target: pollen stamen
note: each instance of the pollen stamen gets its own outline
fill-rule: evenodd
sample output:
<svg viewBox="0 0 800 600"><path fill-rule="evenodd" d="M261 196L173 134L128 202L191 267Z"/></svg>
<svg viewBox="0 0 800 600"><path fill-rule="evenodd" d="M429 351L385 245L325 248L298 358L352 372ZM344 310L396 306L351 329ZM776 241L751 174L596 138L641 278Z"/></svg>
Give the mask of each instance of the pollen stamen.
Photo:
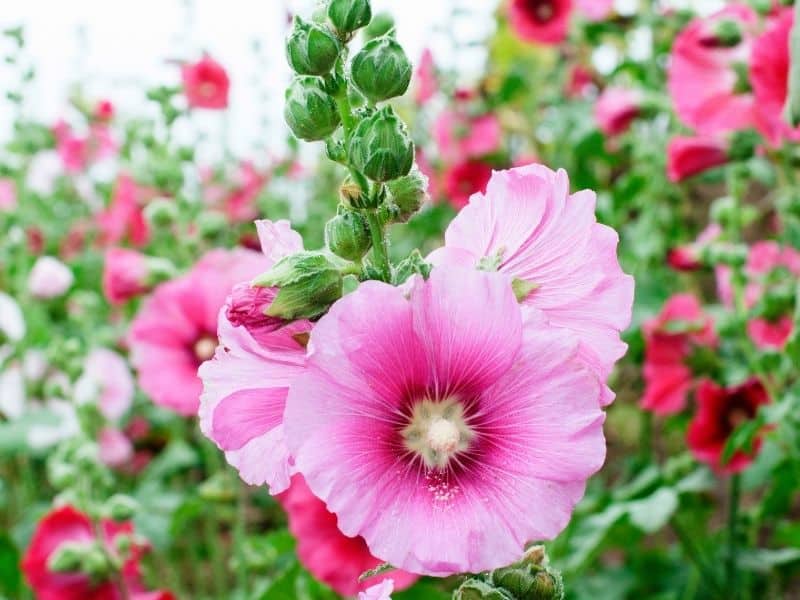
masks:
<svg viewBox="0 0 800 600"><path fill-rule="evenodd" d="M466 450L475 434L468 424L464 414L463 406L458 399L450 397L440 401L424 398L414 405L409 423L401 432L407 449L420 458L428 469L444 469L455 455Z"/></svg>

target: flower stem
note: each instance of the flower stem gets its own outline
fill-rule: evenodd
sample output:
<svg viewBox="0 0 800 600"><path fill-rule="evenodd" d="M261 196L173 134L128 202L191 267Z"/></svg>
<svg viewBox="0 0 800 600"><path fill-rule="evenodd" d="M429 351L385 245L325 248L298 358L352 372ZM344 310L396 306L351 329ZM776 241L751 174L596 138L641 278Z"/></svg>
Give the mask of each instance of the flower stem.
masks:
<svg viewBox="0 0 800 600"><path fill-rule="evenodd" d="M366 216L372 240L374 265L380 272L382 281L391 282L391 267L389 262L387 242L384 227L374 209L366 212Z"/></svg>
<svg viewBox="0 0 800 600"><path fill-rule="evenodd" d="M714 570L706 561L690 536L684 529L682 525L677 521L677 518L673 518L671 522L671 528L676 535L685 553L695 566L701 575L706 586L721 594L722 591L718 577Z"/></svg>
<svg viewBox="0 0 800 600"><path fill-rule="evenodd" d="M737 600L739 593L737 583L738 570L737 565L737 528L739 507L741 491L741 478L740 474L735 474L730 478L728 517L728 545L726 561L726 580L729 596L733 600Z"/></svg>

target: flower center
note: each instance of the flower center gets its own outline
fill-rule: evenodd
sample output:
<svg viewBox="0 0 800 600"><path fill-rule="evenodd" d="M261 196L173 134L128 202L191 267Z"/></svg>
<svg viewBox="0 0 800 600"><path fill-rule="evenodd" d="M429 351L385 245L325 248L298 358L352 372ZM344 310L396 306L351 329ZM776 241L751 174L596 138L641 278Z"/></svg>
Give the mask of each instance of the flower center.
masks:
<svg viewBox="0 0 800 600"><path fill-rule="evenodd" d="M529 0L528 9L533 16L535 20L541 24L545 24L553 18L555 13L555 8L553 5L552 0Z"/></svg>
<svg viewBox="0 0 800 600"><path fill-rule="evenodd" d="M195 355L199 361L204 362L213 358L217 344L217 340L210 336L201 336L195 343L193 348Z"/></svg>
<svg viewBox="0 0 800 600"><path fill-rule="evenodd" d="M428 469L444 469L455 455L468 449L475 433L467 422L462 403L456 398L450 397L440 401L424 398L414 405L408 424L402 431L405 447L423 462Z"/></svg>

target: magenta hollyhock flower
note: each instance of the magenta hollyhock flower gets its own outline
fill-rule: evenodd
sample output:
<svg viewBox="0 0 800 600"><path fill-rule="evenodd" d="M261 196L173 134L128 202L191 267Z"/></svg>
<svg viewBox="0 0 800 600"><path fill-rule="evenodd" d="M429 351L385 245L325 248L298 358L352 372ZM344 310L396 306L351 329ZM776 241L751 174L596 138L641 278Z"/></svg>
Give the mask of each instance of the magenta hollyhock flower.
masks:
<svg viewBox="0 0 800 600"><path fill-rule="evenodd" d="M464 111L462 106L454 110L446 110L439 115L433 126L433 136L442 159L452 162L483 156L496 151L501 146L502 131L499 120L494 114L488 113L478 116L470 116Z"/></svg>
<svg viewBox="0 0 800 600"><path fill-rule="evenodd" d="M414 75L415 83L415 101L420 105L424 105L435 95L438 90L438 83L436 73L436 68L432 52L429 48L425 48L422 53Z"/></svg>
<svg viewBox="0 0 800 600"><path fill-rule="evenodd" d="M118 305L147 292L151 287L148 282L150 273L146 256L136 251L124 248L112 248L106 251L102 281L102 287L105 298L112 304Z"/></svg>
<svg viewBox="0 0 800 600"><path fill-rule="evenodd" d="M582 351L595 367L601 379L605 379L618 359L624 355L627 345L620 340L620 332L629 326L633 297L634 280L622 272L616 254L618 236L614 230L596 222L595 212L596 195L588 190L570 194L568 175L562 170L555 172L542 165L530 165L493 173L485 194L474 195L449 226L445 235L445 247L431 254L429 259L437 264L458 264L498 270L530 287L522 302L543 311L552 325L574 331L581 340ZM604 400L607 404L614 398L609 389Z"/></svg>
<svg viewBox="0 0 800 600"><path fill-rule="evenodd" d="M243 480L252 485L268 484L273 495L288 488L291 472L291 459L284 439L283 412L290 383L304 369L307 339L312 323L302 320L283 326L257 328L243 305L233 306L234 299L242 300L243 296L233 293L225 302L223 310L219 311L218 330L220 344L209 361L202 365L198 373L203 383L199 413L201 430L225 452L228 462L238 469ZM265 271L282 257L302 250L302 238L285 222L258 221L257 225L263 252L259 272ZM257 273L239 279L252 279Z"/></svg>
<svg viewBox="0 0 800 600"><path fill-rule="evenodd" d="M189 106L193 108L216 109L225 109L228 105L228 98L230 83L227 72L222 65L206 54L197 63L186 63L181 66L181 71L184 90Z"/></svg>
<svg viewBox="0 0 800 600"><path fill-rule="evenodd" d="M117 244L126 239L135 246L142 246L147 243L150 233L140 203L143 191L129 175L121 174L117 179L110 205L102 212L98 214L96 218L102 243L111 245Z"/></svg>
<svg viewBox="0 0 800 600"><path fill-rule="evenodd" d="M481 160L466 160L450 167L444 174L444 192L448 201L457 209L465 206L473 194L485 192L488 183L492 175L492 167Z"/></svg>
<svg viewBox="0 0 800 600"><path fill-rule="evenodd" d="M121 431L115 427L107 426L102 428L98 434L97 440L100 460L106 465L112 468L117 468L127 465L134 455L134 448L132 443L128 437Z"/></svg>
<svg viewBox="0 0 800 600"><path fill-rule="evenodd" d="M722 229L717 223L710 223L701 233L693 243L673 248L669 252L667 256L667 262L670 267L678 271L693 271L699 269L702 265L701 260L703 251L723 233Z"/></svg>
<svg viewBox="0 0 800 600"><path fill-rule="evenodd" d="M196 414L203 385L197 375L198 366L213 356L217 343L217 318L227 296L235 284L251 278L264 271L270 265L260 253L242 249L232 251L214 250L206 254L187 274L159 285L143 305L134 319L128 336L132 362L138 371L139 384L156 404L186 416Z"/></svg>
<svg viewBox="0 0 800 600"><path fill-rule="evenodd" d="M556 45L564 41L567 37L572 8L572 0L511 0L509 7L509 19L512 29L521 40L546 45Z"/></svg>
<svg viewBox="0 0 800 600"><path fill-rule="evenodd" d="M54 257L48 256L41 256L35 261L28 278L28 290L33 297L41 299L53 299L64 295L74 283L74 275L69 267Z"/></svg>
<svg viewBox="0 0 800 600"><path fill-rule="evenodd" d="M383 586L394 579L398 590L407 588L417 580L418 576L404 571L392 570L359 583L359 577L364 573L379 566L382 561L372 556L363 538L346 536L338 528L336 515L328 511L324 503L312 493L302 476L298 474L292 477L289 489L277 497L287 514L289 529L297 541L297 555L302 564L318 579L343 596L351 596L376 585Z"/></svg>
<svg viewBox="0 0 800 600"><path fill-rule="evenodd" d="M703 135L712 135L752 127L755 123L754 98L747 81L747 71L755 28L758 24L758 17L754 10L745 4L733 3L711 16L693 20L677 37L673 45L668 71L668 88L678 116L688 126ZM720 34L727 26L739 32L739 39L723 40Z"/></svg>
<svg viewBox="0 0 800 600"><path fill-rule="evenodd" d="M607 136L619 135L628 129L633 121L641 114L642 96L640 91L625 88L612 86L603 90L595 105L594 114L598 127Z"/></svg>
<svg viewBox="0 0 800 600"><path fill-rule="evenodd" d="M347 536L362 536L373 555L409 572L438 576L491 569L519 560L528 541L553 538L565 527L590 475L601 467L605 454L600 403L603 386L581 357L578 339L568 331L549 326L541 312L520 306L505 275L457 267L435 268L427 281L417 277L404 289L371 280L337 302L312 330L306 369L291 384L284 417L287 441L296 465L311 489L337 515L339 528Z"/></svg>
<svg viewBox="0 0 800 600"><path fill-rule="evenodd" d="M713 168L726 164L729 160L729 144L724 140L713 137L698 137L678 136L671 139L667 148L667 174L670 181L679 182Z"/></svg>
<svg viewBox="0 0 800 600"><path fill-rule="evenodd" d="M0 178L0 212L10 212L16 209L17 203L16 185L14 180L9 178Z"/></svg>

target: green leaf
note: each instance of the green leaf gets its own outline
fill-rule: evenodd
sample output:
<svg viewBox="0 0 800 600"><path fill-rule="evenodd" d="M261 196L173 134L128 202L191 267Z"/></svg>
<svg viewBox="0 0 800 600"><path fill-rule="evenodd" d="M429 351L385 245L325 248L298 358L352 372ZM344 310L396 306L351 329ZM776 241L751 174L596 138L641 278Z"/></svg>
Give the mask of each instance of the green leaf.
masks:
<svg viewBox="0 0 800 600"><path fill-rule="evenodd" d="M794 562L800 561L800 548L766 549L753 549L741 551L738 557L738 563L741 568L761 573L767 573L773 569Z"/></svg>
<svg viewBox="0 0 800 600"><path fill-rule="evenodd" d="M641 500L629 502L627 506L627 513L632 523L645 533L654 533L667 524L677 508L679 503L677 492L671 488L661 488L652 495Z"/></svg>
<svg viewBox="0 0 800 600"><path fill-rule="evenodd" d="M747 453L752 452L753 445L756 436L762 427L761 419L755 418L744 422L737 427L729 437L723 450L722 459L722 464L727 464L738 451L743 451Z"/></svg>
<svg viewBox="0 0 800 600"><path fill-rule="evenodd" d="M20 558L18 550L14 543L8 535L2 534L0 537L0 593L6 595L11 598L20 598L21 578L19 567Z"/></svg>
<svg viewBox="0 0 800 600"><path fill-rule="evenodd" d="M197 451L184 441L177 440L170 443L159 456L149 463L142 475L142 480L146 482L162 481L169 476L194 467L199 464L199 457Z"/></svg>

